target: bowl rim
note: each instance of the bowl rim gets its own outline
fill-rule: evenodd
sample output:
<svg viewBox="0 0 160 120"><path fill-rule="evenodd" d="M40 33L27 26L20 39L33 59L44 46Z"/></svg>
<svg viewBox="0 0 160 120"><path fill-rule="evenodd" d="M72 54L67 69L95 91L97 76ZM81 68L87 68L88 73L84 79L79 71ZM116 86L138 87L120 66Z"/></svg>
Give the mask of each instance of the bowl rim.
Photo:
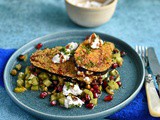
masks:
<svg viewBox="0 0 160 120"><path fill-rule="evenodd" d="M70 5L76 8L77 8L85 10L93 10L97 11L100 10L104 10L112 6L112 4L113 6L115 2L115 6L117 4L118 0L113 0L108 4L104 6L100 7L91 7L85 8L87 7L82 7L75 5L71 2L68 1L70 0L65 0L65 3Z"/></svg>
<svg viewBox="0 0 160 120"><path fill-rule="evenodd" d="M36 116L38 115L40 117L60 119L73 119L73 120L77 119L81 119L86 118L84 119L91 118L99 116L102 116L106 114L106 112L110 113L115 109L119 110L131 102L139 92L141 89L143 85L144 81L144 66L141 58L139 56L139 59L141 63L143 71L142 72L142 78L141 82L137 88L132 94L131 96L130 96L125 100L116 106L113 107L104 111L102 111L97 113L85 115L74 116L76 115L70 116L61 116L53 115L46 113L41 112L30 107L26 105L20 101L15 96L13 93L12 89L11 91L9 85L6 80L7 78L8 72L6 71L10 68L7 67L11 64L10 63L16 54L20 54L18 53L29 45L34 43L39 40L47 38L51 36L55 36L57 34L70 33L74 32L78 33L85 32L97 32L95 33L100 34L110 36L114 38L119 40L120 41L124 44L128 46L133 50L134 50L130 45L120 39L113 36L107 34L103 32L101 32L90 30L68 30L70 31L63 32L59 32L53 33L34 39L26 44L25 44L18 49L12 55L9 59L5 67L4 72L4 76L3 76L5 88L7 92L7 93L14 102L20 107L24 110L25 110L31 114ZM136 52L134 53L138 55Z"/></svg>

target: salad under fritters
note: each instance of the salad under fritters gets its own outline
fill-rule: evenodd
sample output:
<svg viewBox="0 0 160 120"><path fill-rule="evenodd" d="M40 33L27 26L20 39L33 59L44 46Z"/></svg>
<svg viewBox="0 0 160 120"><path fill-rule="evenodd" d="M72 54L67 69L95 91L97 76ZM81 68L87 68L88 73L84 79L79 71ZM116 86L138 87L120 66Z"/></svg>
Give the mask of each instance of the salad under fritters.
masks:
<svg viewBox="0 0 160 120"><path fill-rule="evenodd" d="M24 71L20 71L22 67L22 64L17 64L13 70L11 71L11 75L15 76L18 74L16 83L16 87L14 88L14 92L19 93L29 90L36 91L41 90L39 97L43 99L50 95L50 103L52 107L58 104L66 108L81 107L84 103L86 106L86 108L93 109L98 103L98 99L101 95L102 91L106 91L107 95L103 100L108 102L113 99L114 91L118 90L122 85L120 75L116 68L122 66L123 62L123 57L126 53L115 48L114 43L104 41L97 35L94 32L90 37L80 44L73 42L69 43L65 46L58 46L53 48L49 48L38 50L42 47L42 43L39 43L36 47L37 51L30 56L30 60L31 64L26 66ZM20 61L26 61L27 55L20 55L19 58Z"/></svg>
<svg viewBox="0 0 160 120"><path fill-rule="evenodd" d="M112 53L115 47L113 43L109 42L105 42L101 45L96 43L95 44L95 48L97 44L98 45L99 45L98 48L96 48L92 49L91 43L92 44L90 41L91 38L88 38L90 39L86 39L83 43L81 43L75 52L74 56L76 63L78 67L81 67L90 71L97 72L102 72L106 71L111 67L112 63ZM91 37L94 35L93 33Z"/></svg>
<svg viewBox="0 0 160 120"><path fill-rule="evenodd" d="M51 73L52 73L63 76L70 77L73 79L77 79L81 81L87 82L89 85L96 77L96 80L98 76L88 75L86 76L89 77L90 81L86 81L84 80L85 76L86 75L77 75L78 69L76 69L76 65L75 64L73 55L69 60L68 60L62 63L53 63L52 59L56 54L60 53L60 52L63 48L59 46L60 47L56 47L51 49L47 48L43 50L39 50L32 54L32 56L30 58L31 63L35 66L39 68L43 69Z"/></svg>

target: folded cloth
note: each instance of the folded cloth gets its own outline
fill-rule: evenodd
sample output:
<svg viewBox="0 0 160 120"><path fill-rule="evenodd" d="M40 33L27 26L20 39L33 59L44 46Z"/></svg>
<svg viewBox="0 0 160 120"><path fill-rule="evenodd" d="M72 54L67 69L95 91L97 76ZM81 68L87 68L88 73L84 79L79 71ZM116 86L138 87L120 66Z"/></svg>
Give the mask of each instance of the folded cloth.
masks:
<svg viewBox="0 0 160 120"><path fill-rule="evenodd" d="M150 116L147 105L147 101L146 97L145 88L143 87L140 92L132 102L124 108L112 115L108 117L106 117L106 119L117 120L136 120L134 119L143 120L159 120L159 118L155 118L151 116ZM4 86L3 81L3 73L6 63L11 55L12 55L15 50L16 49L0 49L0 74L1 72L0 77L0 85L3 86ZM21 112L20 110L19 112Z"/></svg>
<svg viewBox="0 0 160 120"><path fill-rule="evenodd" d="M4 86L3 79L3 74L5 66L8 60L15 50L16 49L1 49L0 47L0 85L3 86Z"/></svg>

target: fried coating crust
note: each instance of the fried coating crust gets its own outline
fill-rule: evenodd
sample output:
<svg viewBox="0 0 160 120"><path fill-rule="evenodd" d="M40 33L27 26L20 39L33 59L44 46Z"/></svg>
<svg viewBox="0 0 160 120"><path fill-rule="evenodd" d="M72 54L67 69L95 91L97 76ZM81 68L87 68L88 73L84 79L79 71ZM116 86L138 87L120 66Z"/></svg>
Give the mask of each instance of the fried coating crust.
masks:
<svg viewBox="0 0 160 120"><path fill-rule="evenodd" d="M52 73L63 76L70 77L73 79L78 79L76 80L87 82L85 83L90 84L95 78L96 80L98 76L92 76L94 75L88 76L90 78L90 82L84 81L85 76L77 76L76 64L75 63L73 55L68 61L67 61L63 63L53 63L52 60L53 56L54 56L58 53L61 51L59 50L63 47L55 47L57 48L53 48L51 49L47 48L43 50L39 50L32 54L30 58L30 62L35 66L39 68L43 69L51 73Z"/></svg>
<svg viewBox="0 0 160 120"><path fill-rule="evenodd" d="M106 71L111 67L112 63L112 53L115 47L113 43L109 42L104 42L104 44L100 47L97 49L92 49L90 46L88 38L87 40L86 40L82 43L81 43L75 52L74 56L76 63L78 67L81 67L87 70L95 72L104 72Z"/></svg>

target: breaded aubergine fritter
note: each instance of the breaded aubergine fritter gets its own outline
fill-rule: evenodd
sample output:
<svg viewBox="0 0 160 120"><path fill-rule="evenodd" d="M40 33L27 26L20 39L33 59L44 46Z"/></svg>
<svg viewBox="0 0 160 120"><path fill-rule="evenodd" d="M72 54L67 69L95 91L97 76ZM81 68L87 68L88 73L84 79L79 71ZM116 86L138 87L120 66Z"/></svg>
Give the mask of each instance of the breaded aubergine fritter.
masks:
<svg viewBox="0 0 160 120"><path fill-rule="evenodd" d="M73 55L69 60L68 60L62 63L53 63L52 59L56 54L60 52L61 47L55 47L57 48L53 48L51 49L47 48L43 50L39 50L32 54L30 58L31 63L35 66L39 68L43 69L51 73L52 73L63 76L70 77L73 79L75 79L86 82L88 84L90 84L94 78L98 76L88 76L90 80L91 81L87 82L84 80L85 76L81 77L83 76L78 76L77 73L78 72L75 68L76 66Z"/></svg>
<svg viewBox="0 0 160 120"><path fill-rule="evenodd" d="M92 49L89 42L89 39L87 39L82 43L81 43L75 52L74 56L77 66L85 69L90 71L97 72L104 72L106 71L111 67L112 63L112 53L115 47L113 43L109 42L107 42L105 41L100 47L96 49Z"/></svg>

